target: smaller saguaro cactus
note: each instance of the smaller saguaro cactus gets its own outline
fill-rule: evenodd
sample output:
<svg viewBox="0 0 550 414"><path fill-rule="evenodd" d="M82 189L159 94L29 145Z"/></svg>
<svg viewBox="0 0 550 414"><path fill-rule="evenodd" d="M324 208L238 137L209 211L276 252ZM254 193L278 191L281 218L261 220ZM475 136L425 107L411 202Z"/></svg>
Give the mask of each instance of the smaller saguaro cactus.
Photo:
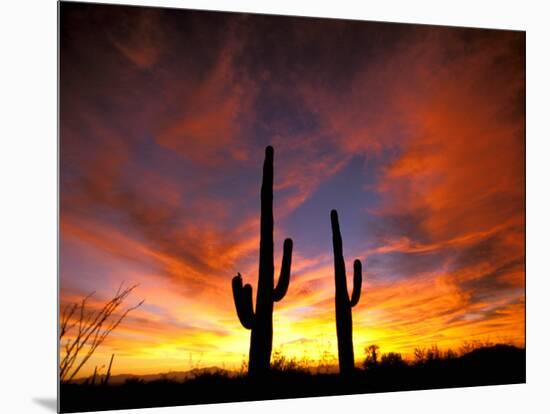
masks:
<svg viewBox="0 0 550 414"><path fill-rule="evenodd" d="M331 210L331 220L333 239L335 290L335 304L336 324L338 344L339 368L341 374L348 374L354 371L354 357L352 331L352 309L359 301L361 293L362 277L362 266L359 260L354 260L354 268L353 289L351 299L349 298L347 286L345 262L343 254L343 246L338 217L336 210Z"/></svg>

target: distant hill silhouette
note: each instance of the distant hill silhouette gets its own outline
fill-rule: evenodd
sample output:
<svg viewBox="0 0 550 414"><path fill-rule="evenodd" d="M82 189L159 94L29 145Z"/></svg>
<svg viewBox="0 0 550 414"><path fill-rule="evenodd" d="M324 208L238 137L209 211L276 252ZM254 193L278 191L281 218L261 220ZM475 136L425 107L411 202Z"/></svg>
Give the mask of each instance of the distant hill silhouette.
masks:
<svg viewBox="0 0 550 414"><path fill-rule="evenodd" d="M495 345L475 349L459 357L439 355L412 363L405 362L394 354L382 358L378 364L371 364L365 369L356 369L351 375L345 376L334 374L316 374L306 367L295 365L284 365L277 369L271 369L268 375L260 379L213 368L188 371L184 376L174 373L179 380L160 374L158 378L147 381L137 378L129 378L123 383L115 384L114 378L109 386L96 386L79 383L63 384L60 389L61 412L71 412L154 407L289 398L295 398L395 391L523 383L525 383L525 349L507 345Z"/></svg>
<svg viewBox="0 0 550 414"><path fill-rule="evenodd" d="M208 374L216 374L232 376L238 375L237 373L213 366L214 367L196 368L185 371L170 371L165 373L145 374L138 375L136 374L123 374L111 375L109 379L109 385L119 385L129 381L140 382L148 382L160 380L169 380L179 382L183 382L201 375ZM78 384L83 384L90 378L86 377L73 381ZM97 375L98 382L99 384L104 377L104 375Z"/></svg>

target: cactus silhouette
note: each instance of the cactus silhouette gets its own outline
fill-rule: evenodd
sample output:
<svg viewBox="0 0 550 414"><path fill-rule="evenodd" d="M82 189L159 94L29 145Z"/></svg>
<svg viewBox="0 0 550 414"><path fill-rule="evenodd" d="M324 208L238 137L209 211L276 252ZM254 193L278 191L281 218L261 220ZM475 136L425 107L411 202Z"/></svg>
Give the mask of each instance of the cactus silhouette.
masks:
<svg viewBox="0 0 550 414"><path fill-rule="evenodd" d="M362 277L362 266L359 260L354 260L354 271L353 288L351 300L348 295L345 264L343 253L343 247L338 218L337 210L331 210L331 220L333 239L335 290L335 304L336 324L338 344L339 368L341 374L348 374L354 371L354 357L352 333L352 309L359 301L361 293Z"/></svg>
<svg viewBox="0 0 550 414"><path fill-rule="evenodd" d="M273 313L273 303L281 300L286 294L290 279L291 260L293 243L291 239L284 240L282 263L277 285L274 289L273 218L273 163L274 151L272 147L268 146L265 151L265 157L261 190L261 211L259 265L258 285L257 290L255 312L252 301L252 288L250 284L243 285L242 277L240 273L232 279L232 287L234 300L238 317L243 327L251 330L248 371L250 375L264 374L269 370L272 347L273 327L272 317Z"/></svg>

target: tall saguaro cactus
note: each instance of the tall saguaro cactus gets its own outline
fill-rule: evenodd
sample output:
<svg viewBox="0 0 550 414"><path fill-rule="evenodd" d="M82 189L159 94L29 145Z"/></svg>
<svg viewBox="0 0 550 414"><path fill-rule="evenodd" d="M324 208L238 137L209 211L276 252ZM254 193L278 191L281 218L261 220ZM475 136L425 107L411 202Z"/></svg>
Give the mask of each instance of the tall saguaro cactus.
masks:
<svg viewBox="0 0 550 414"><path fill-rule="evenodd" d="M336 324L338 344L339 368L341 374L350 374L354 369L354 357L352 333L352 309L359 301L361 293L362 277L362 266L359 260L354 260L354 269L353 288L351 300L348 295L345 264L343 253L343 247L338 218L336 210L331 210L331 218L334 259L335 291L335 304Z"/></svg>
<svg viewBox="0 0 550 414"><path fill-rule="evenodd" d="M252 288L250 284L243 285L242 277L240 273L232 279L232 285L233 295L238 317L243 327L251 330L249 357L249 374L253 375L266 373L269 369L272 348L273 326L272 318L273 312L273 303L281 300L285 295L289 286L293 241L289 239L284 240L282 264L277 285L274 289L273 218L273 163L274 151L272 147L268 146L265 151L265 157L261 190L261 211L259 267L258 283L255 312L252 301Z"/></svg>

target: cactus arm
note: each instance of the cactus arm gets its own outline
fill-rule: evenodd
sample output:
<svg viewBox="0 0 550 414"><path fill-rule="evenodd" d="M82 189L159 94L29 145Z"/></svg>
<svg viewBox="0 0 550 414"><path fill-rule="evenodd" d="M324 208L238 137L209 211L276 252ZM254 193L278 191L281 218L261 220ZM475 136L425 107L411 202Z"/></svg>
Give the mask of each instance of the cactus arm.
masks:
<svg viewBox="0 0 550 414"><path fill-rule="evenodd" d="M354 260L354 273L353 286L353 290L350 302L350 306L353 307L358 303L361 295L362 277L362 266L360 260Z"/></svg>
<svg viewBox="0 0 550 414"><path fill-rule="evenodd" d="M279 279L276 287L273 294L273 300L277 302L284 298L288 289L290 278L291 269L292 253L293 243L291 239L285 239L283 247L283 255Z"/></svg>
<svg viewBox="0 0 550 414"><path fill-rule="evenodd" d="M232 279L232 285L233 295L238 317L242 325L247 329L252 329L253 325L254 317L252 301L252 287L247 283L243 288L242 278L240 273Z"/></svg>

